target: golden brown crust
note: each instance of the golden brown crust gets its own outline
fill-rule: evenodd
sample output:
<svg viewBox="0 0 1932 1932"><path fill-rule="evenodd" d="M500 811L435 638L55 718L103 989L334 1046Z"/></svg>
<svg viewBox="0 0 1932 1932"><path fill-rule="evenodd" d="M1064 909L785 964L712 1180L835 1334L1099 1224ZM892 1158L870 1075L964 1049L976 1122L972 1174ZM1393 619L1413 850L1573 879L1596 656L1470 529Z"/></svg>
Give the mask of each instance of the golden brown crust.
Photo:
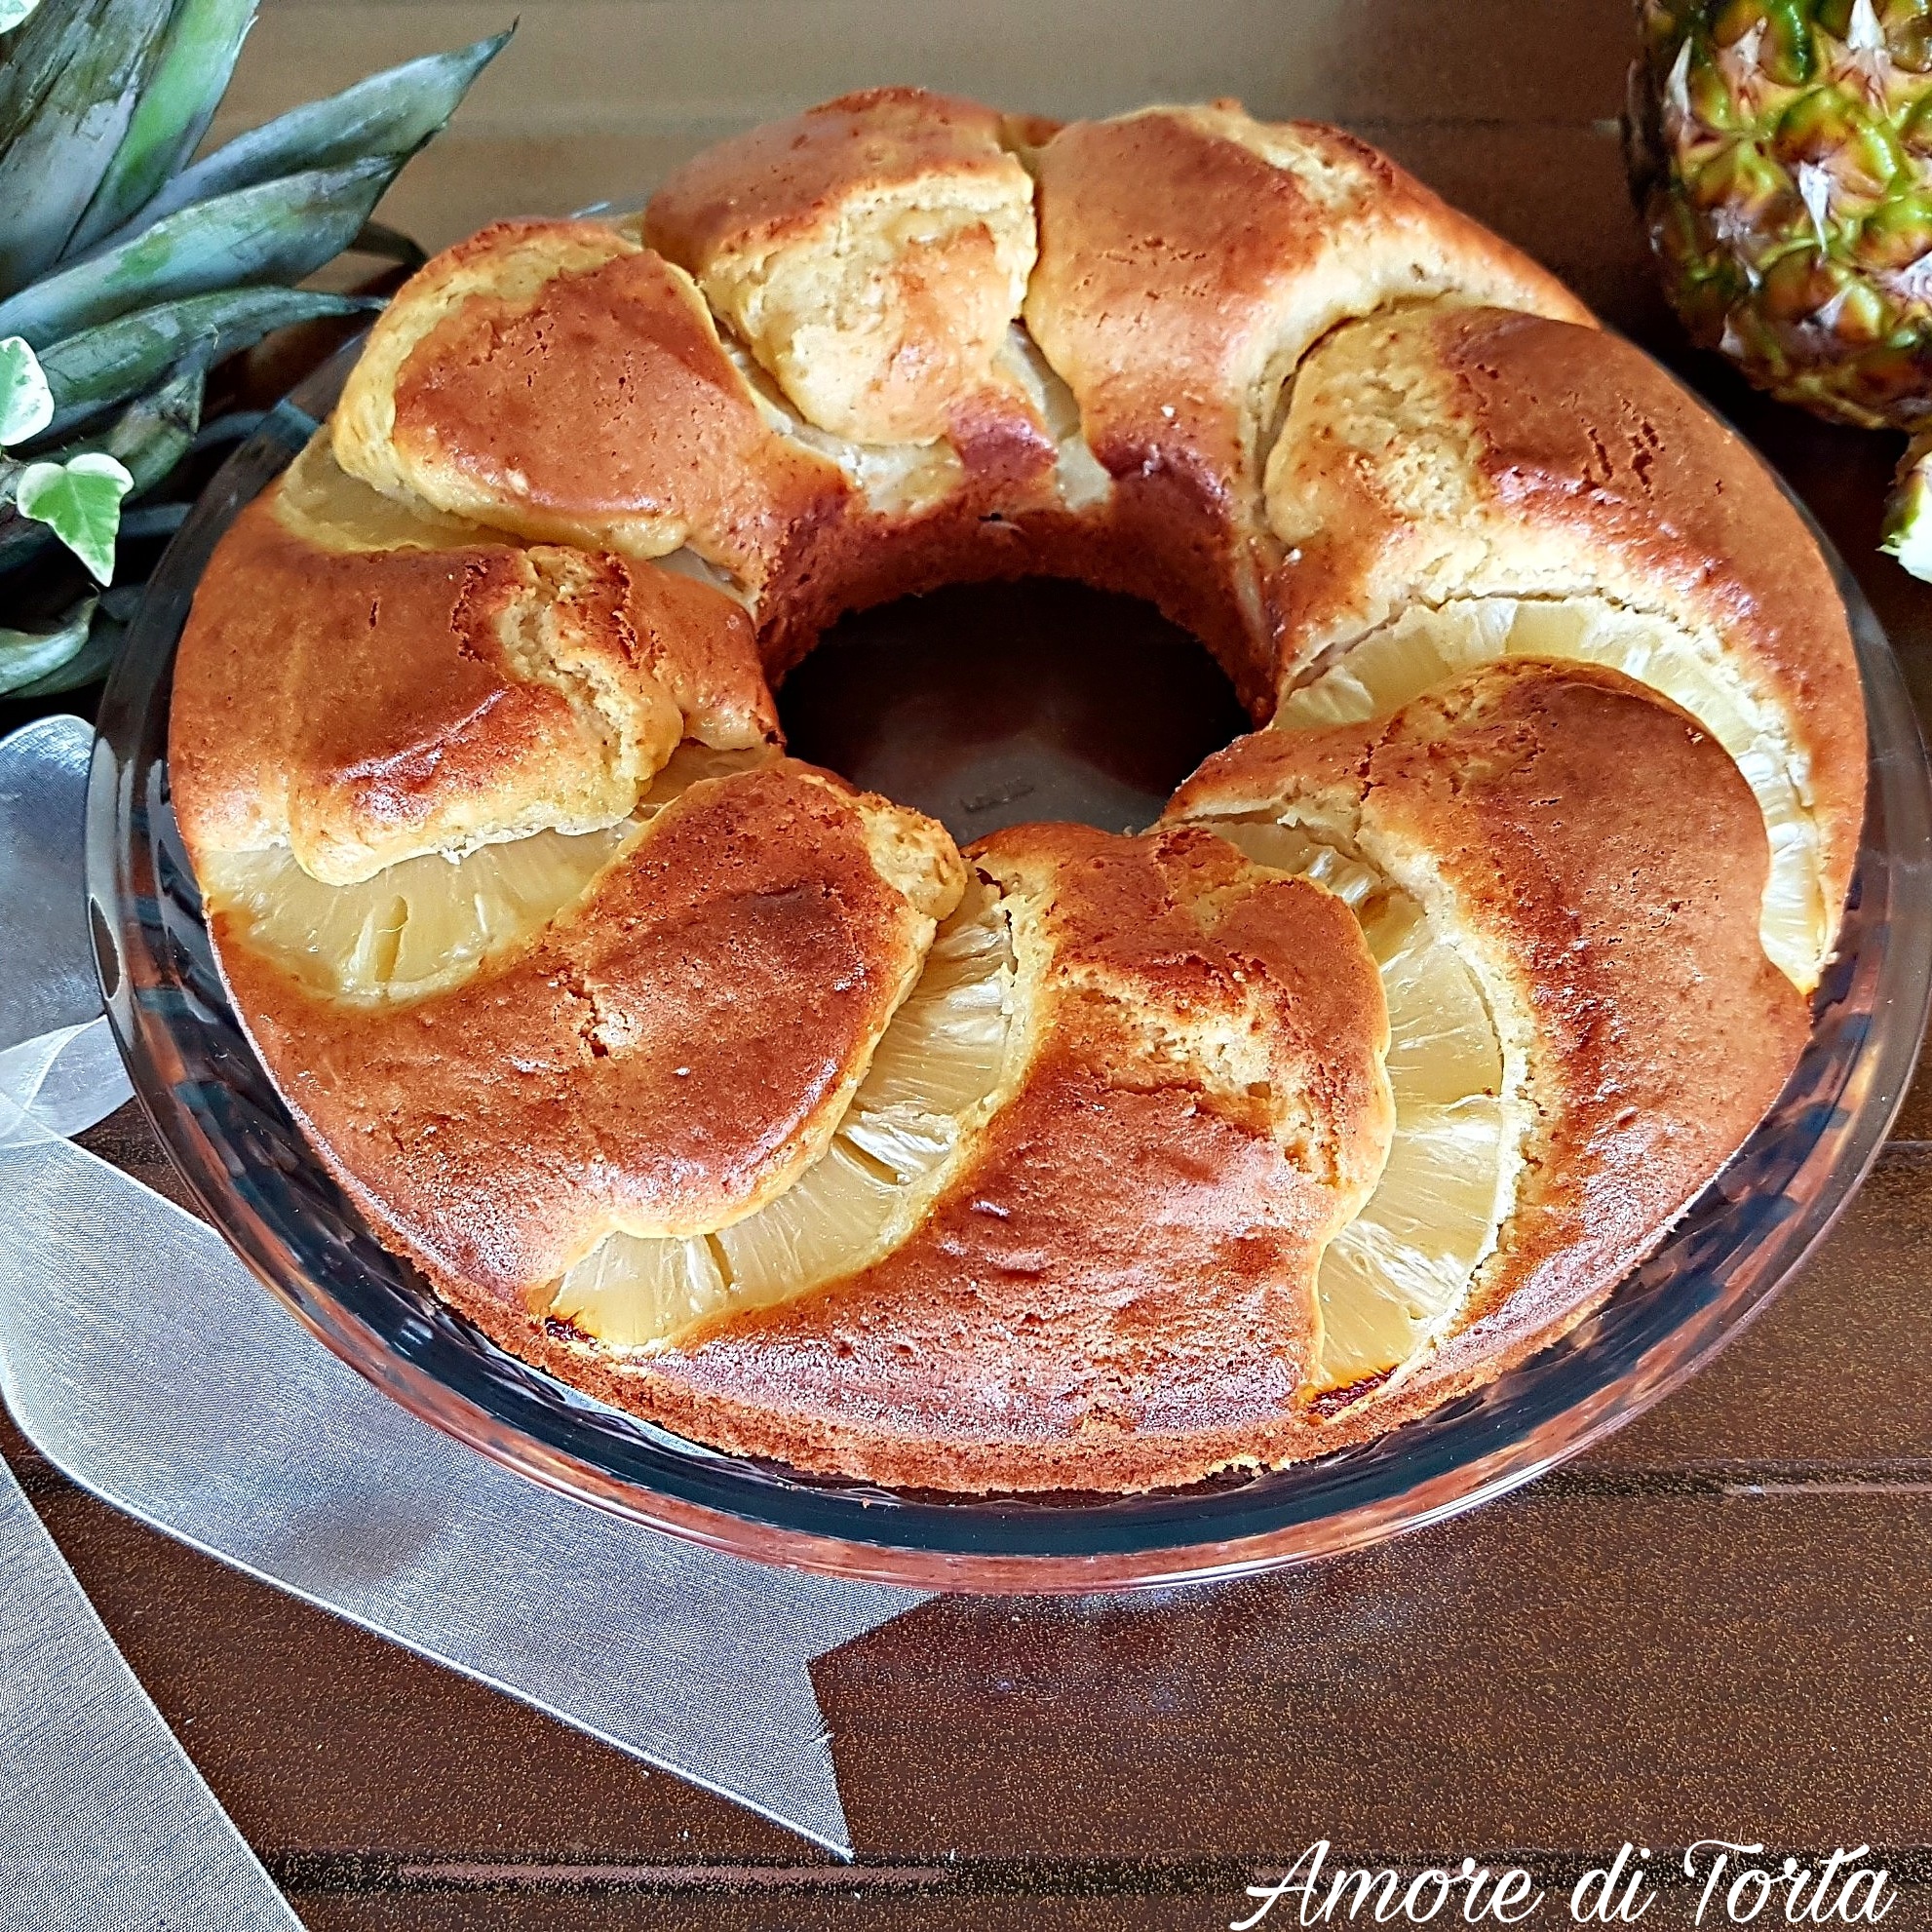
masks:
<svg viewBox="0 0 1932 1932"><path fill-rule="evenodd" d="M777 434L722 348L703 298L685 274L625 237L584 223L500 223L432 263L399 292L378 327L412 340L382 397L379 364L338 413L335 450L344 467L384 488L400 483L439 508L535 537L581 543L650 558L688 544L709 561L755 586L818 518L836 514L849 491L835 465ZM505 259L521 268L510 294L495 292L491 272ZM585 229L595 240L585 262Z"/></svg>
<svg viewBox="0 0 1932 1932"><path fill-rule="evenodd" d="M753 627L744 607L715 586L658 565L630 564L629 583L626 610L643 663L681 711L685 735L718 751L781 742L776 707L762 671Z"/></svg>
<svg viewBox="0 0 1932 1932"><path fill-rule="evenodd" d="M992 359L1018 313L1034 253L1031 179L1005 144L1001 116L978 103L909 88L885 88L840 97L709 148L671 176L646 209L645 236L667 258L686 269L808 420L831 433L868 443L926 442L941 436L989 379Z"/></svg>
<svg viewBox="0 0 1932 1932"><path fill-rule="evenodd" d="M1620 338L1501 309L1424 307L1341 329L1307 360L1268 473L1269 509L1277 535L1293 548L1275 582L1284 638L1282 684L1411 603L1480 596L1594 594L1633 609L1657 612L1713 640L1736 679L1754 682L1784 715L1807 771L1820 837L1826 908L1834 931L1854 866L1864 805L1866 740L1861 684L1842 603L1811 534L1756 454L1646 356Z"/></svg>
<svg viewBox="0 0 1932 1932"><path fill-rule="evenodd" d="M422 526L400 514L377 531L334 483L318 489L306 455L281 484L241 516L205 569L176 662L171 728L174 803L191 854L290 845L307 871L347 884L406 857L550 828L583 831L627 818L682 735L722 750L776 743L778 722L747 615L717 588L647 563ZM375 534L441 545L369 551L351 546Z"/></svg>
<svg viewBox="0 0 1932 1932"><path fill-rule="evenodd" d="M678 738L678 711L639 657L624 609L628 576L616 560L498 544L447 550L355 553L325 551L282 526L271 496L252 504L224 538L202 578L177 658L170 732L174 803L190 852L256 850L287 841L312 875L347 884L402 858L518 831L593 829L624 818Z"/></svg>
<svg viewBox="0 0 1932 1932"><path fill-rule="evenodd" d="M998 111L966 98L910 87L889 86L848 94L714 144L676 171L656 192L645 210L645 239L699 279L718 254L805 237L819 238L860 195L944 177L979 177L1003 183L1011 177L1004 119Z"/></svg>
<svg viewBox="0 0 1932 1932"><path fill-rule="evenodd" d="M396 439L396 391L406 367L426 337L478 295L505 302L531 302L559 276L586 273L638 251L638 241L601 222L522 220L494 222L430 259L398 290L372 328L339 399L331 429L332 451L343 469L390 496L420 496ZM449 486L462 489L459 477Z"/></svg>
<svg viewBox="0 0 1932 1932"><path fill-rule="evenodd" d="M1757 909L1769 856L1757 801L1722 750L1678 709L1609 670L1516 659L1416 700L1389 720L1310 733L1258 732L1212 758L1177 795L1170 813L1196 821L1299 808L1351 826L1362 850L1414 894L1481 973L1503 1030L1523 1028L1534 1119L1514 1210L1457 1333L1415 1374L1335 1430L1337 1440L1386 1427L1544 1346L1603 1301L1736 1150L1790 1078L1809 1031L1809 1006L1761 951Z"/></svg>
<svg viewBox="0 0 1932 1932"><path fill-rule="evenodd" d="M1392 1115L1381 1063L1388 1024L1376 970L1344 905L1314 886L1251 866L1221 840L1189 828L1133 840L1067 825L996 833L971 855L1012 907L1028 1010L1028 1063L1016 1094L998 1110L960 1176L910 1240L862 1274L767 1310L721 1320L676 1351L623 1369L604 1358L598 1386L620 1401L713 1443L880 1482L969 1490L1066 1487L1122 1489L1187 1482L1234 1460L1282 1455L1308 1427L1300 1395L1317 1330L1312 1285L1323 1246L1371 1190L1386 1154ZM597 1359L579 1340L553 1334L544 1346L578 1379Z"/></svg>
<svg viewBox="0 0 1932 1932"><path fill-rule="evenodd" d="M1260 508L1260 466L1275 401L1299 356L1333 325L1389 303L1444 292L1588 321L1587 311L1542 269L1443 203L1375 151L1337 131L1309 124L1262 125L1227 103L1159 109L1065 127L1037 155L1040 253L1024 313L1035 339L1077 402L1086 443L1115 481L1114 516L1124 557L1150 557L1154 571L1214 588L1223 607L1202 634L1224 654L1238 638L1251 658L1266 651L1261 580L1270 558Z"/></svg>
<svg viewBox="0 0 1932 1932"><path fill-rule="evenodd" d="M1152 600L1215 650L1258 718L1266 715L1276 670L1264 580L1275 551L1261 513L1260 465L1276 397L1298 353L1337 319L1437 290L1588 319L1555 281L1361 144L1330 129L1258 124L1228 102L1053 128L900 89L847 97L701 157L668 185L647 214L650 236L694 272L808 418L837 433L786 431L778 392L756 400L712 336L697 289L668 262L654 277L626 236L587 223L503 223L428 265L379 324L337 420L341 460L359 474L502 528L656 555L685 540L753 590L766 666L782 673L841 611L960 578L1068 572ZM1039 173L1041 253L1024 311L1062 398L1047 398L1001 341L1032 239L1031 190L1015 149ZM688 367L663 397L624 359L619 335L634 326L679 338ZM607 439L584 392L623 398Z"/></svg>
<svg viewBox="0 0 1932 1932"><path fill-rule="evenodd" d="M351 1008L314 997L252 950L220 912L213 923L224 975L259 1054L321 1154L390 1238L444 1279L458 1279L486 1299L520 1305L523 1290L554 1280L616 1225L650 1234L706 1232L757 1208L822 1152L882 1029L913 981L937 921L956 904L964 879L950 842L933 823L790 760L693 787L652 822L576 906L519 954L450 990L404 1008Z"/></svg>

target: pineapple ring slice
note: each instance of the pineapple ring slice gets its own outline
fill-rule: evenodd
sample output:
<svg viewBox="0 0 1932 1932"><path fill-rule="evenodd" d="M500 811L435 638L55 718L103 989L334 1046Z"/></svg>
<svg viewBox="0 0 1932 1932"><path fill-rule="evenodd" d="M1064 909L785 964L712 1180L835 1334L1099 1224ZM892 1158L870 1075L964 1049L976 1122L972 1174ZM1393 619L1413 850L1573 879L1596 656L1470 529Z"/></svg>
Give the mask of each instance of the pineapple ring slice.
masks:
<svg viewBox="0 0 1932 1932"><path fill-rule="evenodd" d="M701 1320L771 1304L866 1266L903 1240L947 1181L970 1134L986 1117L1003 1083L1012 1028L1014 963L1007 926L996 893L983 883L974 887L937 934L919 981L891 1020L828 1151L785 1192L747 1217L708 1236L678 1240L611 1234L556 1285L541 1312L614 1349L658 1351Z"/></svg>
<svg viewBox="0 0 1932 1932"><path fill-rule="evenodd" d="M253 852L205 852L198 873L206 902L233 922L236 936L320 997L355 1006L415 1002L462 984L490 961L530 939L590 891L598 877L629 848L649 819L691 784L764 761L767 752L716 752L688 742L661 768L634 817L594 832L575 834L545 831L448 857L434 853L399 862L355 886L325 885L303 869L286 846Z"/></svg>
<svg viewBox="0 0 1932 1932"><path fill-rule="evenodd" d="M1749 784L1763 813L1771 856L1759 926L1766 955L1803 991L1816 984L1828 934L1819 833L1807 797L1804 762L1773 710L1725 676L1689 635L1668 621L1587 595L1559 599L1469 598L1410 608L1347 648L1325 674L1287 695L1272 721L1280 728L1319 728L1387 716L1427 690L1503 657L1599 663L1657 691L1685 711L1722 746Z"/></svg>
<svg viewBox="0 0 1932 1932"><path fill-rule="evenodd" d="M1513 1203L1522 1122L1510 1100L1503 1049L1476 978L1451 947L1436 935L1419 906L1366 863L1294 826L1265 821L1211 821L1214 830L1258 864L1310 878L1344 899L1356 912L1382 977L1391 1031L1386 1066L1396 1108L1394 1139L1381 1180L1362 1212L1330 1243L1317 1280L1323 1329L1318 1394L1399 1374L1453 1324Z"/></svg>
<svg viewBox="0 0 1932 1932"><path fill-rule="evenodd" d="M328 426L320 428L285 471L274 497L276 518L293 534L325 551L354 553L464 548L482 540L497 546L518 541L443 512L417 498L406 501L386 495L340 468L334 457Z"/></svg>
<svg viewBox="0 0 1932 1932"><path fill-rule="evenodd" d="M234 922L241 942L273 961L313 994L348 1005L414 1002L459 985L489 960L538 930L580 897L621 850L636 826L626 825L571 836L552 831L483 847L456 861L433 853L393 864L361 884L338 888L315 880L285 846L259 852L205 854L199 869L205 901Z"/></svg>

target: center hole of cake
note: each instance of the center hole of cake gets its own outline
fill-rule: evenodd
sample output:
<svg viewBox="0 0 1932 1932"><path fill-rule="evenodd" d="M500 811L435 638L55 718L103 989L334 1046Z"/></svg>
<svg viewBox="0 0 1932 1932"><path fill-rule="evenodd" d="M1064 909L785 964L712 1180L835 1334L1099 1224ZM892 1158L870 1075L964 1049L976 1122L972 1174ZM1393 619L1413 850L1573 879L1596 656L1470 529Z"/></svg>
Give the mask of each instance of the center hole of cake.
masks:
<svg viewBox="0 0 1932 1932"><path fill-rule="evenodd" d="M1030 579L1019 583L954 586L852 615L831 628L779 690L779 707L791 753L939 819L962 845L1010 824L1069 819L1112 831L1142 829L1157 817L1174 790L1206 755L1251 727L1228 679L1202 645L1142 601L1058 580Z"/></svg>

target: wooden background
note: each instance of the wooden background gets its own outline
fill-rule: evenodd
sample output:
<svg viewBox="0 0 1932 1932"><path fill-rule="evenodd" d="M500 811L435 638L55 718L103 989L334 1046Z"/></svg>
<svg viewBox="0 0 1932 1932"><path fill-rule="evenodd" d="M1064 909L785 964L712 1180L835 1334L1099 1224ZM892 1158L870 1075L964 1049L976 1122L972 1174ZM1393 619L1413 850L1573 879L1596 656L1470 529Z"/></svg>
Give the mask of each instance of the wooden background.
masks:
<svg viewBox="0 0 1932 1932"><path fill-rule="evenodd" d="M1802 1851L1872 1842L1906 1883L1893 1927L1932 1918L1932 1097L1922 1082L1871 1181L1823 1254L1758 1326L1690 1387L1583 1461L1474 1518L1318 1570L1140 1600L935 1603L831 1655L815 1670L859 1857L844 1868L759 1821L123 1522L68 1486L1 1424L0 1443L169 1721L313 1928L719 1927L1221 1927L1250 1910L1241 1888L1321 1836L1372 1861L1524 1857L1562 1879L1630 1837L1664 1852L1710 1835ZM408 170L385 213L433 247L499 213L639 200L677 158L737 126L858 85L912 79L1061 115L1233 93L1258 112L1344 121L1552 265L1597 306L1705 387L1795 480L1863 578L1922 694L1932 694L1932 595L1872 552L1891 441L1823 427L1747 397L1721 369L1680 353L1626 202L1614 124L1632 28L1624 0L1033 0L948 6L868 0L522 0L522 29L451 131ZM268 0L217 132L226 132L381 64L501 26L516 0ZM97 1131L91 1143L160 1184L167 1177L131 1113ZM1671 1894L1645 1925L1687 1924L1689 1899Z"/></svg>

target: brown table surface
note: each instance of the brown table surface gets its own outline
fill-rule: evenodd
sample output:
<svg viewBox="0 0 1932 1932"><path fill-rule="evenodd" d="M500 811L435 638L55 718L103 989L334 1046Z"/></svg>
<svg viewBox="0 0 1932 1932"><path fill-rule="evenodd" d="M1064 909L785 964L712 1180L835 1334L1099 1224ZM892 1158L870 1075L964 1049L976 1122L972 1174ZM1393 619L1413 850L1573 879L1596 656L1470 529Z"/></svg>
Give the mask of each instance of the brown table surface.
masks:
<svg viewBox="0 0 1932 1932"><path fill-rule="evenodd" d="M130 1660L222 1801L313 1928L1221 1926L1250 1910L1241 1888L1319 1836L1373 1861L1528 1854L1557 1876L1632 1838L1660 1850L1712 1835L1801 1850L1874 1843L1907 1883L1894 1926L1932 1915L1932 1085L1922 1080L1875 1172L1825 1249L1758 1325L1688 1387L1581 1461L1474 1517L1318 1569L1144 1599L932 1602L814 1668L858 1856L847 1868L770 1825L166 1541L75 1490L2 1423L0 1444ZM522 0L522 31L462 116L395 189L387 217L437 246L494 214L639 199L668 165L723 131L860 84L911 79L1060 115L1235 93L1260 113L1346 122L1557 269L1604 314L1706 388L1797 484L1862 578L1922 696L1932 699L1932 595L1873 551L1893 439L1832 429L1752 398L1718 366L1684 354L1657 296L1625 195L1614 123L1631 31L1625 0L981 0L971 8L861 0ZM500 25L512 0L268 0L223 118L237 127L374 66ZM158 1186L171 1179L145 1125L130 1108L88 1142ZM1646 1923L1688 1922L1675 1895Z"/></svg>

